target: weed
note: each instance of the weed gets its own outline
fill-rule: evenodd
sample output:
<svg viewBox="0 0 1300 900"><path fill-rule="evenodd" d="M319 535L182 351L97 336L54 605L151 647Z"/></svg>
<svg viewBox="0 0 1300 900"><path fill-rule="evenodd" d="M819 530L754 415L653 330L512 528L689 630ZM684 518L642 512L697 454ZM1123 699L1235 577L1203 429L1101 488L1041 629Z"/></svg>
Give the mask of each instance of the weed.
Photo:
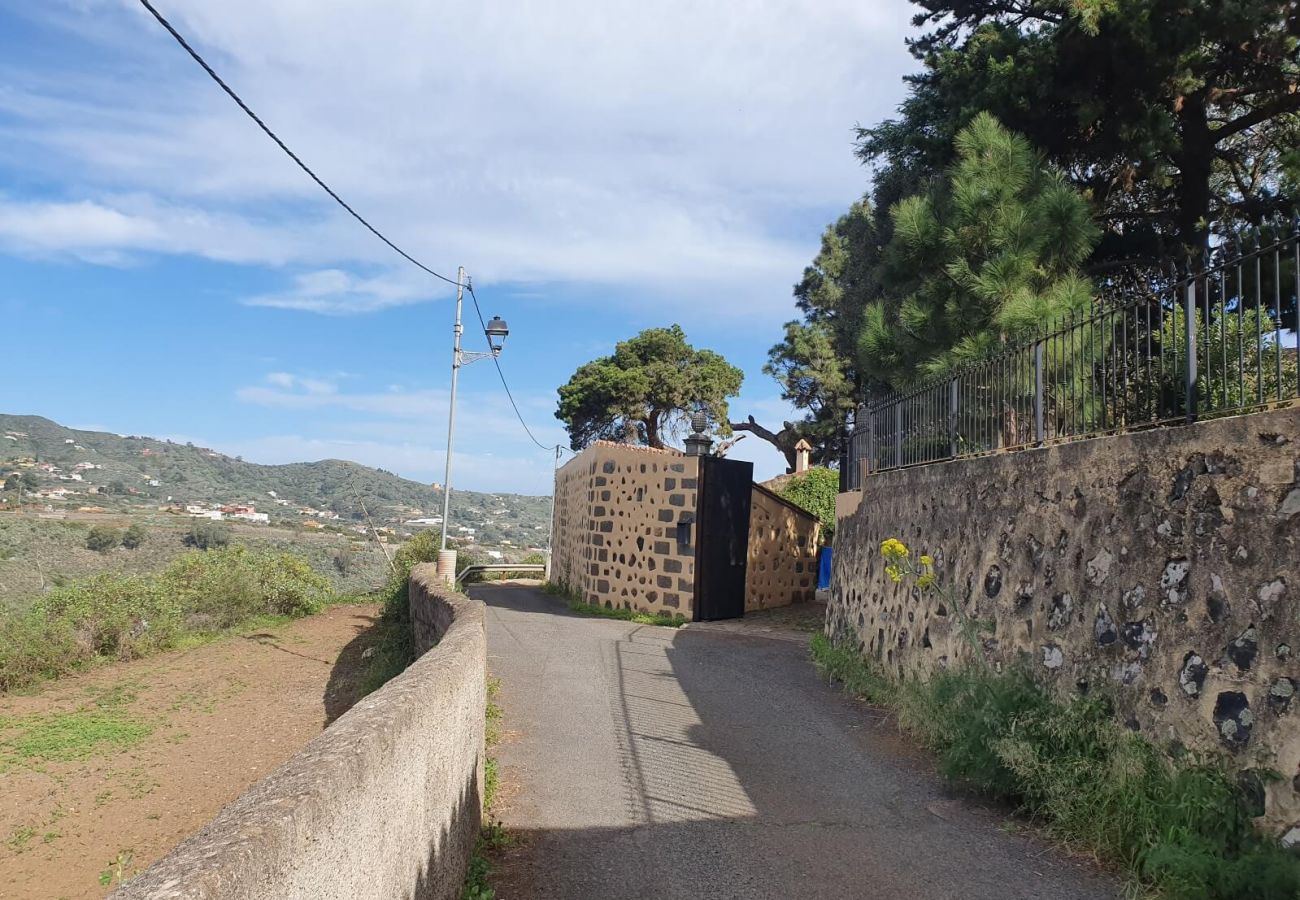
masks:
<svg viewBox="0 0 1300 900"><path fill-rule="evenodd" d="M28 844L36 834L36 829L29 826L21 826L13 831L6 842L6 846L15 853L21 853L26 849Z"/></svg>
<svg viewBox="0 0 1300 900"><path fill-rule="evenodd" d="M132 746L149 735L152 729L148 724L118 712L96 710L37 715L10 720L6 733L0 740L0 754L26 761L65 761L81 759L106 750L120 750Z"/></svg>
<svg viewBox="0 0 1300 900"><path fill-rule="evenodd" d="M188 553L174 560L161 574L148 576L101 575L54 589L38 598L26 611L0 618L0 692L59 676L104 659L130 659L181 646L203 643L245 622L278 623L319 610L332 595L329 580L313 571L307 561L292 554L250 551L240 546L230 549Z"/></svg>
<svg viewBox="0 0 1300 900"><path fill-rule="evenodd" d="M689 622L684 616L678 614L670 615L663 613L652 614L629 609L617 608L607 608L570 599L568 606L571 611L582 615L628 621L638 624L677 628L684 626Z"/></svg>
<svg viewBox="0 0 1300 900"><path fill-rule="evenodd" d="M1120 728L1103 696L1056 700L1018 671L997 672L978 663L942 673L925 682L896 682L853 651L817 635L810 644L817 667L852 693L896 710L900 723L936 753L941 770L948 777L982 793L1014 802L1061 838L1123 865L1137 884L1172 898L1197 900L1294 900L1300 890L1300 860L1254 830L1246 797L1228 769L1217 759L1173 760L1139 736Z"/></svg>
<svg viewBox="0 0 1300 900"><path fill-rule="evenodd" d="M472 855L462 891L462 900L495 900L495 889L490 885L491 859L492 855L508 846L511 841L509 833L501 823L489 821L481 829ZM485 744L488 750L484 763L484 813L491 811L499 786L499 771L497 759L489 752L500 740L500 724L503 717L503 709L494 701L500 692L500 678L489 677L487 681L487 700L485 708Z"/></svg>
<svg viewBox="0 0 1300 900"><path fill-rule="evenodd" d="M128 878L127 871L131 864L133 857L133 850L126 849L119 851L115 858L109 862L107 866L99 875L99 884L107 888L115 882L121 884Z"/></svg>
<svg viewBox="0 0 1300 900"><path fill-rule="evenodd" d="M580 594L561 583L547 581L540 587L545 593L565 599L570 610L582 615L630 621L639 624L678 628L688 623L684 616L661 613L655 614L620 608L608 608L584 602Z"/></svg>

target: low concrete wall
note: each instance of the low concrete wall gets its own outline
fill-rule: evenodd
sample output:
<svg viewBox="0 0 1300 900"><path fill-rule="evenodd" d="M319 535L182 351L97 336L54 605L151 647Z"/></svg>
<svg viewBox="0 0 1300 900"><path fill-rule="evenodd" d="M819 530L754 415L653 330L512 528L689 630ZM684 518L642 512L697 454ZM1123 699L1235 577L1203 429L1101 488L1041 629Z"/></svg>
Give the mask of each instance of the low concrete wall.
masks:
<svg viewBox="0 0 1300 900"><path fill-rule="evenodd" d="M1300 700L1300 535L1300 409L1290 409L883 473L866 478L856 507L849 497L837 529L827 631L901 676L924 676L972 652L957 622L958 611L992 628L983 637L987 655L1001 664L1021 663L1061 694L1100 689L1113 694L1119 720L1161 746L1226 753L1239 769L1272 769L1283 776L1266 786L1266 824L1281 828L1300 827ZM948 598L889 580L878 546L890 536L934 557L940 580L955 596Z"/></svg>
<svg viewBox="0 0 1300 900"><path fill-rule="evenodd" d="M230 900L281 900L458 898L481 822L486 688L486 647L483 604L445 589L431 564L419 566L412 572L410 598L418 658L404 673L356 705L275 772L260 781L201 830L140 876L112 893L119 900L195 898Z"/></svg>

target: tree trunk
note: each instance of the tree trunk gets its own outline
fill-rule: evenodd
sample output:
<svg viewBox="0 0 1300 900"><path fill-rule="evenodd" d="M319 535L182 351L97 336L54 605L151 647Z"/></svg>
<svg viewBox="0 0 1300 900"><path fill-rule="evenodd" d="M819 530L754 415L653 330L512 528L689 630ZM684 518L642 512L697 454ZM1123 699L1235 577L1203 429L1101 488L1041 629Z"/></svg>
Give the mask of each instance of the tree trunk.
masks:
<svg viewBox="0 0 1300 900"><path fill-rule="evenodd" d="M732 430L748 432L769 443L784 455L787 461L787 474L795 471L796 456L794 448L799 439L798 435L788 426L778 433L773 432L757 423L752 415L744 422L733 422L729 423Z"/></svg>
<svg viewBox="0 0 1300 900"><path fill-rule="evenodd" d="M1184 250L1198 260L1208 245L1208 224L1211 202L1211 182L1215 143L1214 136L1209 127L1204 89L1184 97L1178 114L1181 138L1181 145L1176 161L1180 171L1180 179L1178 192L1179 204L1176 221L1179 232L1178 236Z"/></svg>

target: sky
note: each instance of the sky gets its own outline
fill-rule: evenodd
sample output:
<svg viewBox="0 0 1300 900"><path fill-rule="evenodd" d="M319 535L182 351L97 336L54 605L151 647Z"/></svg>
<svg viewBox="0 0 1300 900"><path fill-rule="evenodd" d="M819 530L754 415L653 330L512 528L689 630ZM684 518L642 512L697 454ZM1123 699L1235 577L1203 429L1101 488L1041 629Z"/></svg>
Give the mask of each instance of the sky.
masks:
<svg viewBox="0 0 1300 900"><path fill-rule="evenodd" d="M869 187L869 175L853 154L854 127L890 116L902 98L911 10L902 0L728 0L481 2L294 0L156 0L155 4L279 135L356 209L423 263L454 278L458 264L467 269L486 316L501 315L512 329L500 362L525 420L542 445L567 444L554 393L578 367L643 329L680 323L694 346L717 350L746 373L731 414L777 427L792 414L762 365L784 322L796 316L790 290L819 247L821 231ZM443 481L454 290L406 263L338 208L238 110L134 0L0 0L0 309L7 339L0 362L0 412L43 415L68 426L186 440L265 464L343 457L426 482ZM555 453L536 447L521 427L488 361L461 369L452 484L463 489L549 494ZM760 480L785 470L780 454L750 435L729 454L753 461ZM466 348L482 347L479 329L467 326Z"/></svg>

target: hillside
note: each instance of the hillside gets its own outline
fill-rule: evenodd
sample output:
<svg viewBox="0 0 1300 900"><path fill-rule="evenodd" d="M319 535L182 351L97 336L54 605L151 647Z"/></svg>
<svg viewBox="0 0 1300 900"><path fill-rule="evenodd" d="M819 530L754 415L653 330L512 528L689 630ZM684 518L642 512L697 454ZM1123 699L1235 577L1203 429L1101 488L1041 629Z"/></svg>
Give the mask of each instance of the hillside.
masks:
<svg viewBox="0 0 1300 900"><path fill-rule="evenodd" d="M362 503L378 524L394 526L410 519L437 515L441 513L442 491L382 470L339 459L271 466L251 463L212 449L147 437L70 429L42 417L0 414L0 465L10 472L18 460L29 459L56 467L57 473L37 471L42 488L59 487L71 492L67 501L119 510L136 504L252 504L276 520L303 520L300 510L311 509L337 514L342 521L363 522ZM549 497L454 491L452 523L476 529L479 542L491 545L506 540L524 546L544 543L550 511ZM75 472L82 481L67 480Z"/></svg>

